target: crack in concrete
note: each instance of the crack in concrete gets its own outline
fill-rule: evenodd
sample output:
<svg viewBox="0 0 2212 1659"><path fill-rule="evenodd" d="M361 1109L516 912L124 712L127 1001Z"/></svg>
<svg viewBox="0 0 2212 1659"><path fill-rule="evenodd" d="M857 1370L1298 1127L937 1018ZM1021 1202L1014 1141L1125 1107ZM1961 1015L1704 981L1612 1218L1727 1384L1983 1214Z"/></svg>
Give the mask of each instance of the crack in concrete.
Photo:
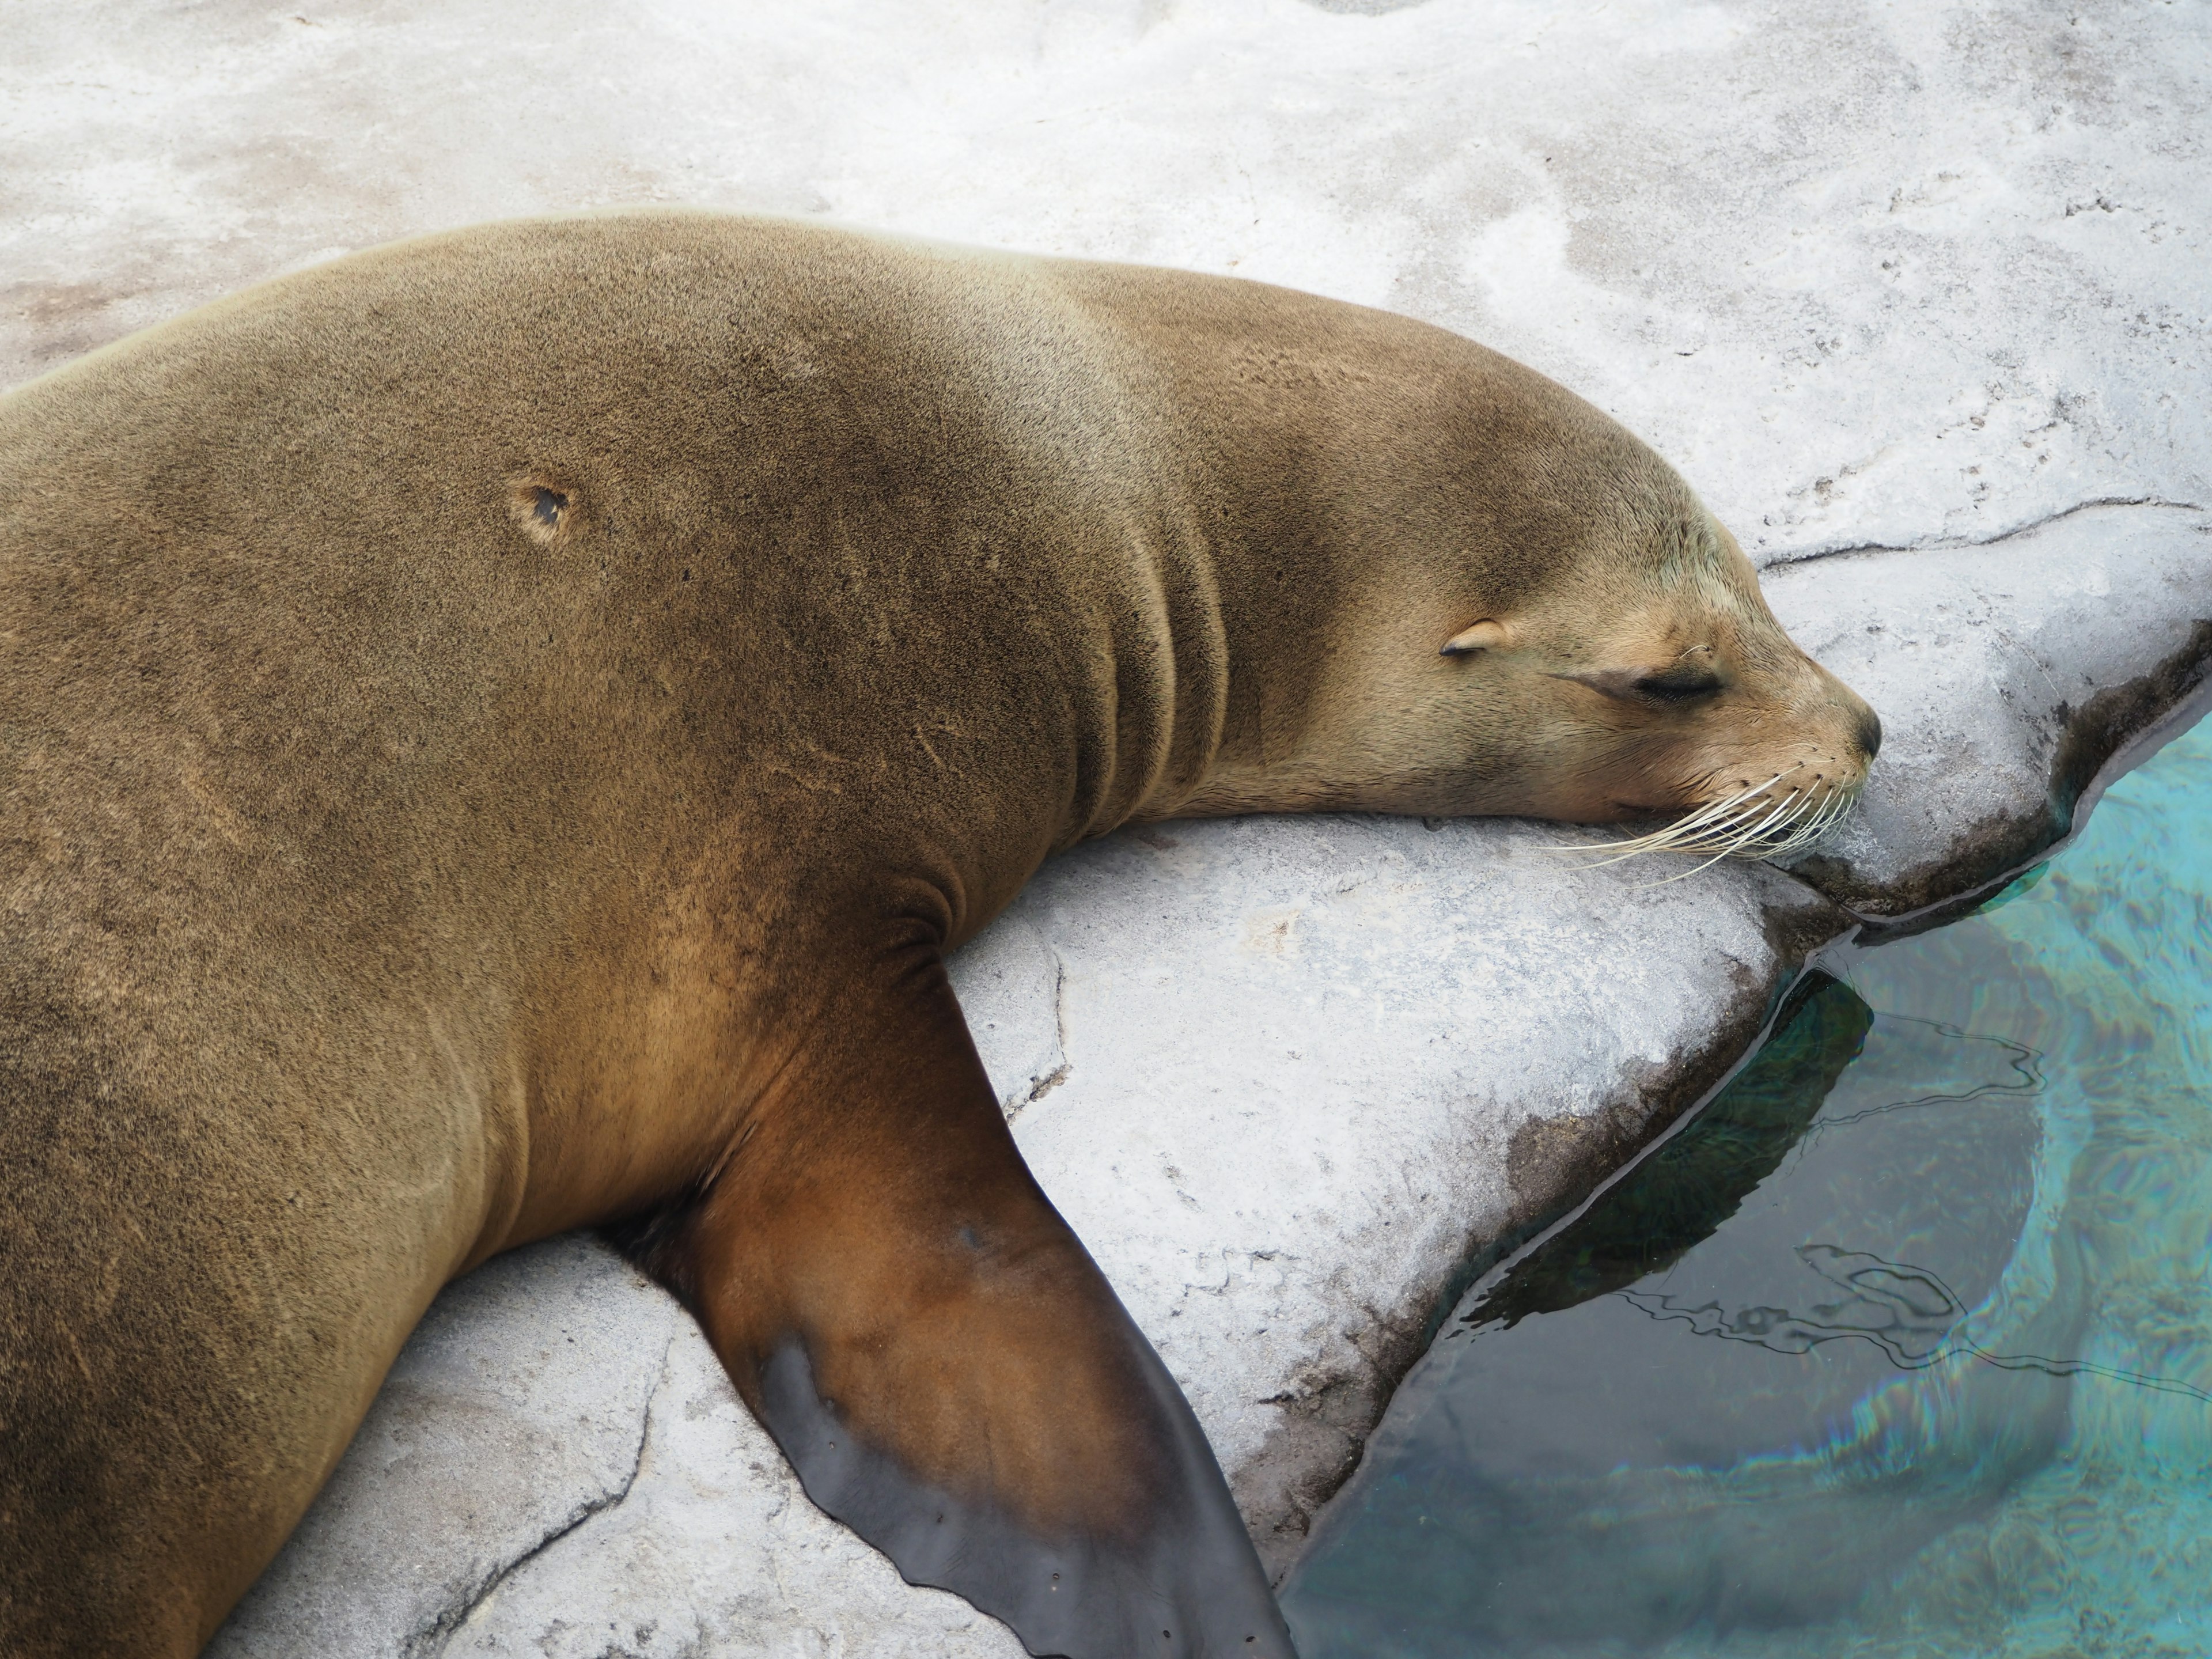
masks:
<svg viewBox="0 0 2212 1659"><path fill-rule="evenodd" d="M502 1586L532 1562L596 1516L619 1506L629 1495L641 1471L652 1431L654 1405L668 1381L668 1358L675 1340L675 1329L672 1327L645 1402L631 1465L616 1490L581 1504L542 1539L510 1561L492 1569L477 1584L465 1590L456 1605L440 1613L428 1626L405 1639L399 1650L403 1659L442 1659L453 1638Z"/></svg>
<svg viewBox="0 0 2212 1659"><path fill-rule="evenodd" d="M1065 996L1066 973L1064 960L1056 950L1051 951L1054 966L1054 1005L1056 1048L1060 1063L1047 1075L1033 1079L1030 1091L1006 1110L1007 1121L1011 1125L1028 1107L1034 1104L1068 1079L1073 1069L1067 1051L1068 1031Z"/></svg>
<svg viewBox="0 0 2212 1659"><path fill-rule="evenodd" d="M1063 1062L1063 1071L1068 1068L1067 1054L1068 1032L1065 995L1066 974L1064 960L1055 950L1053 953L1055 969L1054 1002L1056 1041Z"/></svg>
<svg viewBox="0 0 2212 1659"><path fill-rule="evenodd" d="M1036 1081L1033 1086L1023 1100L1016 1113L1034 1103L1063 1083L1070 1074L1072 1067L1064 1062L1053 1071Z"/></svg>
<svg viewBox="0 0 2212 1659"><path fill-rule="evenodd" d="M2141 508L2206 512L2204 504L2160 496L2105 496L2084 500L1984 538L1936 537L1896 545L1875 541L1775 551L1759 568L1762 573L1826 559L1865 554L1918 553L1994 546L2090 510L2104 508Z"/></svg>

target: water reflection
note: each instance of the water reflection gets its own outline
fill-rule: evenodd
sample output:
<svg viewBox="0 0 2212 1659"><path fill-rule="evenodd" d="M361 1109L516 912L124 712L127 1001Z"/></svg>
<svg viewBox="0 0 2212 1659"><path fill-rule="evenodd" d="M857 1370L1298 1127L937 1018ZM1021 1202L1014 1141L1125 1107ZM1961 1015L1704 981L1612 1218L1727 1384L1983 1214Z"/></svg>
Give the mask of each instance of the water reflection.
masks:
<svg viewBox="0 0 2212 1659"><path fill-rule="evenodd" d="M1964 1322L1969 1310L1936 1274L1926 1269L1825 1244L1800 1245L1795 1253L1808 1267L1844 1293L1841 1301L1815 1304L1802 1316L1785 1308L1752 1307L1725 1315L1717 1301L1686 1307L1668 1292L1630 1291L1622 1292L1623 1300L1651 1317L1682 1321L1698 1335L1755 1343L1782 1354L1802 1354L1820 1342L1850 1338L1871 1341L1899 1369L1919 1369L1954 1351L1948 1339Z"/></svg>
<svg viewBox="0 0 2212 1659"><path fill-rule="evenodd" d="M2212 740L2196 733L2108 794L2084 839L2002 906L1930 935L1882 947L1802 987L1766 1048L1705 1114L1534 1256L1474 1296L1401 1390L1357 1476L1285 1594L1308 1656L2204 1653L2212 1644L2212 848L2197 829L2212 806Z"/></svg>

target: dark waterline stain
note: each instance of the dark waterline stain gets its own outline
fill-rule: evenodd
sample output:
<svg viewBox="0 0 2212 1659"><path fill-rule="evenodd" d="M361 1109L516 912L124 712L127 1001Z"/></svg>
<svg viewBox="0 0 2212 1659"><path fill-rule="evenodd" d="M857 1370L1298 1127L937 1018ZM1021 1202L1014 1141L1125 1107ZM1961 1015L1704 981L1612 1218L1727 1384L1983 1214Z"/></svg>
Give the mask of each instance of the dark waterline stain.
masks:
<svg viewBox="0 0 2212 1659"><path fill-rule="evenodd" d="M1861 1050L1874 1013L1849 986L1816 969L1799 983L1775 1023L1775 1035L1692 1122L1638 1164L1595 1206L1476 1297L1456 1327L1513 1326L1532 1315L1564 1310L1662 1271L1712 1234L1777 1167L1808 1127L1838 1077Z"/></svg>

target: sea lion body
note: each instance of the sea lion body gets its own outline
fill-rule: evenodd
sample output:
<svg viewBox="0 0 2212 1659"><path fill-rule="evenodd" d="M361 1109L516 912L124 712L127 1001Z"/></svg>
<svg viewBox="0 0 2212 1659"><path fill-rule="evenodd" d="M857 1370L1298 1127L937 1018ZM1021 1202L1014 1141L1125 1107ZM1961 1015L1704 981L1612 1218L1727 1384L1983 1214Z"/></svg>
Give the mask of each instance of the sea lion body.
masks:
<svg viewBox="0 0 2212 1659"><path fill-rule="evenodd" d="M686 1301L816 1497L923 1581L959 1589L1043 1652L1289 1653L1288 1639L1188 1408L1013 1152L940 967L1052 852L1138 817L1318 805L1602 818L1694 805L1715 772L1690 710L1597 679L1737 639L1741 731L1824 757L1832 791L1852 787L1872 748L1863 704L1762 634L1747 566L1656 458L1570 394L1475 345L1401 319L1254 285L1157 271L952 252L790 223L659 212L500 225L398 246L271 283L107 349L0 399L0 1648L19 1654L193 1654L297 1522L439 1287L498 1250L580 1225L606 1225ZM1437 653L1480 619L1477 649Z"/></svg>

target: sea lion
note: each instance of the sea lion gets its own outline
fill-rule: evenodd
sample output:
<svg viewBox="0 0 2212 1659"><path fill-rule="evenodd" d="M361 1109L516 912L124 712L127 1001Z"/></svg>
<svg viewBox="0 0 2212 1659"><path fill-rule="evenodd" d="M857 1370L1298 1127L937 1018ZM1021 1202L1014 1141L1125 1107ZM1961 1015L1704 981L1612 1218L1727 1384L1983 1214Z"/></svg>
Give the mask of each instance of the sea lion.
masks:
<svg viewBox="0 0 2212 1659"><path fill-rule="evenodd" d="M1204 1438L1172 1381L1018 1157L941 966L1054 851L1138 819L1322 807L1607 820L1705 811L1704 842L1753 851L1850 798L1879 736L1866 705L1788 642L1739 550L1668 468L1611 421L1542 377L1435 327L1269 287L1168 271L952 251L788 222L655 211L501 224L397 245L279 280L114 345L0 398L0 1647L13 1655L191 1655L270 1558L338 1457L404 1339L441 1285L498 1251L574 1227L603 1226L685 1302L815 1498L899 1565L1006 1620L1039 1655L1287 1655L1291 1642Z"/></svg>

